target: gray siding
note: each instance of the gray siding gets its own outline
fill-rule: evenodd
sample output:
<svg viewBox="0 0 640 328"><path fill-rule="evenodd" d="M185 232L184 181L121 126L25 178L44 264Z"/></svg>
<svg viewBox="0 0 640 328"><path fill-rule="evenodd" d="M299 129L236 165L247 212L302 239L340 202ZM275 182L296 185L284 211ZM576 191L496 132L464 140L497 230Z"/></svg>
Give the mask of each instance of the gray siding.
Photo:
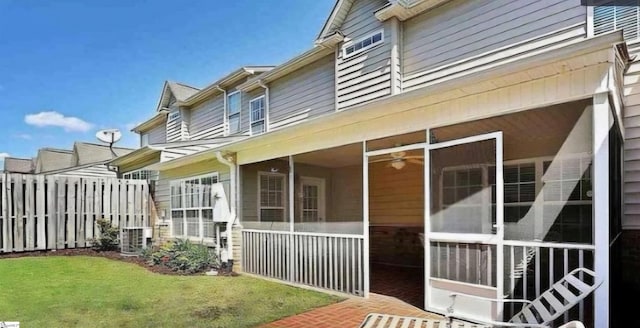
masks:
<svg viewBox="0 0 640 328"><path fill-rule="evenodd" d="M180 110L176 109L171 111L168 115L166 126L166 134L167 142L180 141L182 138L182 116Z"/></svg>
<svg viewBox="0 0 640 328"><path fill-rule="evenodd" d="M294 124L300 121L331 112L335 111L335 68L334 53L319 60L313 64L298 70L286 76L271 83L270 88L269 129L274 129Z"/></svg>
<svg viewBox="0 0 640 328"><path fill-rule="evenodd" d="M625 86L624 91L625 98L624 119L625 136L624 147L625 151L624 156L624 213L623 226L629 229L634 229L640 227L640 62L636 61L631 64L626 72L624 79ZM629 52L633 55L638 55L640 52L636 45L632 45Z"/></svg>
<svg viewBox="0 0 640 328"><path fill-rule="evenodd" d="M224 131L224 96L221 94L214 98L206 101L198 105L191 110L190 136L192 140L208 139L223 135Z"/></svg>
<svg viewBox="0 0 640 328"><path fill-rule="evenodd" d="M581 5L581 0L483 0L469 1L457 0L432 11L424 13L405 22L404 27L403 54L403 72L405 80L410 79L412 75L450 63L480 54L580 23L586 24L586 7Z"/></svg>
<svg viewBox="0 0 640 328"><path fill-rule="evenodd" d="M165 143L167 140L167 130L165 125L160 125L156 127L147 132L147 133L149 137L148 142L149 140L149 144L158 144Z"/></svg>
<svg viewBox="0 0 640 328"><path fill-rule="evenodd" d="M337 64L337 92L338 108L343 108L355 105L391 94L391 36L389 23L383 23L375 18L374 11L384 6L388 2L384 0L359 0L354 3L341 28L346 38L356 41L361 38L384 28L384 43L359 54L353 55L347 58L343 58L342 50L338 53Z"/></svg>

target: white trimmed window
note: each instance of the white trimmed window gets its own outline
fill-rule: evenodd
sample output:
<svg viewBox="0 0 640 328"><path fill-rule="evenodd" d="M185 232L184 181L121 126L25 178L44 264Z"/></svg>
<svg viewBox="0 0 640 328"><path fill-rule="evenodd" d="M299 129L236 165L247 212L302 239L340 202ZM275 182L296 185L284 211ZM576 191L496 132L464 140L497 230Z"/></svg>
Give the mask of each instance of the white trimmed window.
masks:
<svg viewBox="0 0 640 328"><path fill-rule="evenodd" d="M590 0L590 8L593 12L592 16L593 28L593 35L598 35L621 29L625 40L633 40L640 37L640 0Z"/></svg>
<svg viewBox="0 0 640 328"><path fill-rule="evenodd" d="M287 197L286 188L286 174L276 173L259 172L258 175L258 202L259 206L258 211L259 220L263 222L281 222L285 221L286 197Z"/></svg>
<svg viewBox="0 0 640 328"><path fill-rule="evenodd" d="M228 128L227 133L232 134L240 132L240 126L241 122L240 118L241 110L241 93L238 91L232 93L227 96L227 126Z"/></svg>
<svg viewBox="0 0 640 328"><path fill-rule="evenodd" d="M146 180L148 181L157 179L157 173L156 171L144 170L136 170L138 171L134 171L128 172L122 175L122 179L133 180Z"/></svg>
<svg viewBox="0 0 640 328"><path fill-rule="evenodd" d="M175 237L182 237L204 239L213 239L215 236L215 226L213 220L213 207L214 203L212 191L212 186L218 182L218 172L205 176L179 180L174 180L170 182L170 197L172 228L172 235Z"/></svg>
<svg viewBox="0 0 640 328"><path fill-rule="evenodd" d="M250 101L251 129L251 134L253 135L260 134L266 131L265 116L265 96L260 96Z"/></svg>
<svg viewBox="0 0 640 328"><path fill-rule="evenodd" d="M354 41L346 43L342 48L343 52L343 58L347 58L372 48L384 42L384 30L379 30L379 31Z"/></svg>

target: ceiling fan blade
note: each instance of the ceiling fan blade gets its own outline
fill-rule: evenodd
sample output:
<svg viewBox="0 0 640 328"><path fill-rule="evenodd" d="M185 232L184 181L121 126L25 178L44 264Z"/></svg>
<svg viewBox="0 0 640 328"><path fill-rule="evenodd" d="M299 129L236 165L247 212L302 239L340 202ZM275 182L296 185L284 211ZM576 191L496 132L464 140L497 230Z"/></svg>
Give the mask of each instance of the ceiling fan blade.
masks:
<svg viewBox="0 0 640 328"><path fill-rule="evenodd" d="M392 158L385 158L383 159L369 160L369 163L374 163L385 162L389 162L393 160Z"/></svg>
<svg viewBox="0 0 640 328"><path fill-rule="evenodd" d="M421 165L424 165L424 161L417 159L411 158L407 160L410 163Z"/></svg>

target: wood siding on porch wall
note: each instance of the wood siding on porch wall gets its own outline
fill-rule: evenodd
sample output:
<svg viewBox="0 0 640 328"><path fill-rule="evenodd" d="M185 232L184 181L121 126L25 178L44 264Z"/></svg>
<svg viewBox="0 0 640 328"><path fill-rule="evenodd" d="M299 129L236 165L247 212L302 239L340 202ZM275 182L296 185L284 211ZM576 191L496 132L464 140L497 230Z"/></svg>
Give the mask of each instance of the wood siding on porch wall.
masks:
<svg viewBox="0 0 640 328"><path fill-rule="evenodd" d="M369 206L370 238L370 262L377 263L412 266L422 266L424 252L418 234L424 231L424 166L410 163L400 170L387 166L387 162L369 164Z"/></svg>

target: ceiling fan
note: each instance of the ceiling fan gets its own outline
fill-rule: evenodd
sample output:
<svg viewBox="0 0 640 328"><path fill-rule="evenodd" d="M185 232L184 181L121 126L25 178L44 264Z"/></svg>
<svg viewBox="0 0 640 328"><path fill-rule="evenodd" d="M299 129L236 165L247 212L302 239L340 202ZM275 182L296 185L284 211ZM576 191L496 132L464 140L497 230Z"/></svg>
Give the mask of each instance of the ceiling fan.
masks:
<svg viewBox="0 0 640 328"><path fill-rule="evenodd" d="M404 168L407 163L422 165L424 164L423 160L423 156L419 155L409 155L404 151L400 151L396 152L392 152L389 157L370 161L371 163L382 162L390 162L386 165L397 169L395 170L400 170Z"/></svg>

